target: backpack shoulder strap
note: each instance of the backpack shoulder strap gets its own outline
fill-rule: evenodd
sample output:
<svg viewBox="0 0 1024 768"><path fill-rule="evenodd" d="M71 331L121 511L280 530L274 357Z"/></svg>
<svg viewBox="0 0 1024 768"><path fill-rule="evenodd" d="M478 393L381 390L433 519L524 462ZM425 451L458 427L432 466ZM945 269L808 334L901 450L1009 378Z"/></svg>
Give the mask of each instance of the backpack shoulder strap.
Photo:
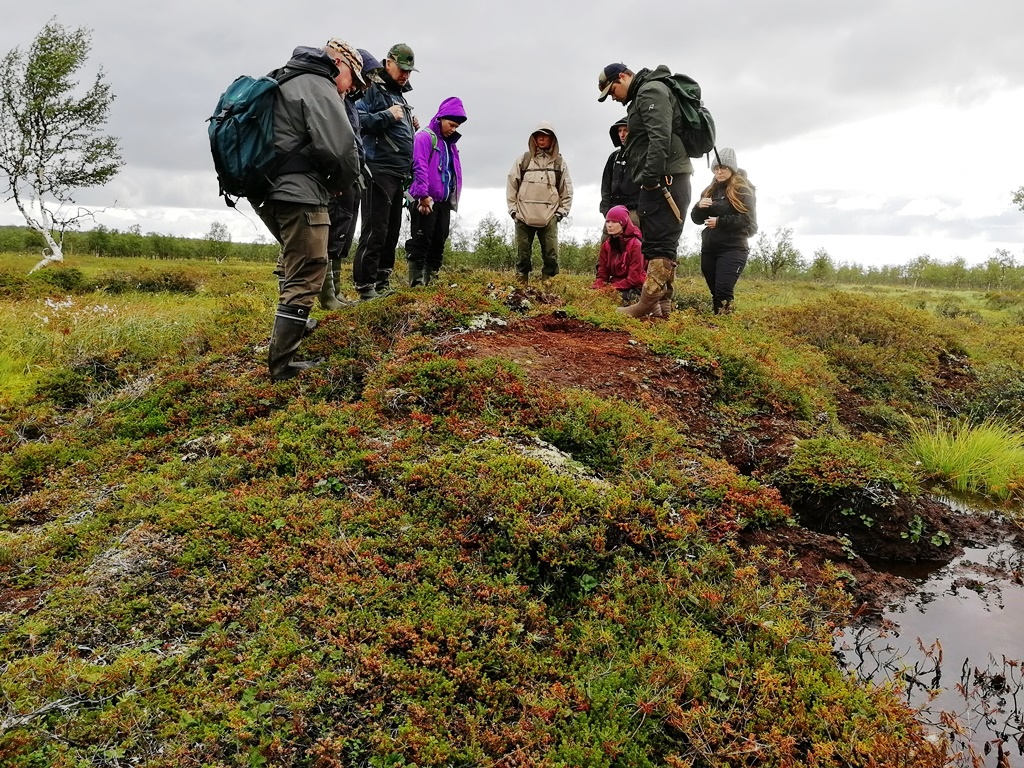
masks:
<svg viewBox="0 0 1024 768"><path fill-rule="evenodd" d="M555 181L556 187L560 185L564 167L562 157L560 154L555 157L553 169L555 174ZM520 181L522 181L532 158L532 154L528 151L521 156L519 167L519 173Z"/></svg>
<svg viewBox="0 0 1024 768"><path fill-rule="evenodd" d="M519 166L519 171L520 181L522 181L531 161L532 157L531 153L528 151L521 156Z"/></svg>
<svg viewBox="0 0 1024 768"><path fill-rule="evenodd" d="M431 152L436 151L438 146L438 138L434 131L427 127L423 129L430 137L431 143Z"/></svg>

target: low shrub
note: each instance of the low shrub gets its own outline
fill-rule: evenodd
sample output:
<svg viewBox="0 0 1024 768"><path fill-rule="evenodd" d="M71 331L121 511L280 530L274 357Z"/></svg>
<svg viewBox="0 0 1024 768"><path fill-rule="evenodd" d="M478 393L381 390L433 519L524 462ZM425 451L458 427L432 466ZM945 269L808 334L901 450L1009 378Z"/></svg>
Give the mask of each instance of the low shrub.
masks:
<svg viewBox="0 0 1024 768"><path fill-rule="evenodd" d="M820 349L840 378L855 391L881 399L896 397L911 403L919 402L921 394L928 391L944 353L964 354L963 344L938 324L933 316L920 310L907 309L893 302L844 292L835 292L822 299L779 310L774 316L779 328L793 336Z"/></svg>
<svg viewBox="0 0 1024 768"><path fill-rule="evenodd" d="M803 520L818 527L828 526L837 514L863 516L862 521L870 527L874 521L870 517L877 508L894 506L902 494L916 495L920 491L918 479L905 463L886 455L876 443L865 440L847 440L830 437L819 437L799 441L785 466L771 474L770 480L799 514L814 516L815 520Z"/></svg>

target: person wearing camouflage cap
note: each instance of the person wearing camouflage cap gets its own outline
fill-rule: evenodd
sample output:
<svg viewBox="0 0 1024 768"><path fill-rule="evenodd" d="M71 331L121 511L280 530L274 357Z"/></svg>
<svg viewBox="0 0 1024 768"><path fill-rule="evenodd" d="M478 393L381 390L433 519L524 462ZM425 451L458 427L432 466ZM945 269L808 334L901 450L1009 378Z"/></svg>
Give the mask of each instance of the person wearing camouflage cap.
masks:
<svg viewBox="0 0 1024 768"><path fill-rule="evenodd" d="M281 248L277 268L279 299L268 351L268 364L271 381L287 381L318 362L294 360L307 327L310 311L325 280L328 265L327 250L329 219L327 204L333 195L353 185L359 173L358 149L340 97L353 87L355 70L342 53L332 49L299 46L285 66L270 75L280 82L273 108L273 129L276 152L288 159L281 164L265 199L249 201Z"/></svg>
<svg viewBox="0 0 1024 768"><path fill-rule="evenodd" d="M357 104L366 164L373 178L361 195L360 209L362 223L358 247L353 263L353 279L361 300L368 300L390 291L390 283L401 226L406 181L411 177L414 135L419 126L403 94L411 90L410 73L416 71L413 51L407 44L400 43L392 46L384 60L383 67Z"/></svg>
<svg viewBox="0 0 1024 768"><path fill-rule="evenodd" d="M328 310L340 309L348 303L341 294L340 275L341 250L344 246L344 238L351 226L347 216L353 198L358 202L358 193L353 191L354 186L332 197L328 203L331 222L328 241L328 257L330 265L319 294L319 301L322 308ZM349 120L356 138L356 145L359 153L361 169L364 161L354 100L365 90L367 83L365 72L366 68L361 52L341 37L332 37L323 48L333 56L340 56L341 64L347 65L351 73L351 83L342 95Z"/></svg>

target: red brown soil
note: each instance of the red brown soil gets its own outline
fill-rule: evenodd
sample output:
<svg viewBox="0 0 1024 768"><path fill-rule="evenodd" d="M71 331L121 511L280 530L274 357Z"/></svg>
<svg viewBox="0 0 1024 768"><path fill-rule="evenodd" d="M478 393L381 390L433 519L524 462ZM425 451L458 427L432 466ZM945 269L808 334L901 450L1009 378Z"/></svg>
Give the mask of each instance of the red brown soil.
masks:
<svg viewBox="0 0 1024 768"><path fill-rule="evenodd" d="M714 372L653 353L625 332L600 329L555 311L551 314L513 319L505 326L461 335L445 343L444 353L453 357L472 358L502 357L520 365L537 385L559 388L583 388L605 398L616 398L643 406L659 417L671 420L707 455L726 459L745 475L778 462L796 438L804 434L804 425L784 414L761 415L741 432L727 425L715 404L717 384ZM911 562L922 560L947 562L962 552L964 546L1014 538L1020 542L1020 531L1008 523L956 512L941 501L926 497L918 499L901 499L897 506L873 511L877 524L868 530L856 519L826 513L818 530L801 527L743 531L740 542L747 546L760 545L792 555L801 565L794 573L810 583L821 578L823 566L831 561L852 574L856 583L850 587L863 612L877 613L889 598L913 590L907 580L876 571L865 559L851 554L838 535L848 537L854 551L882 559ZM912 517L920 516L930 531L946 531L952 542L937 547L923 540L912 542L901 537ZM840 403L840 415L860 412L855 402ZM858 434L862 425L855 423L847 425ZM816 519L812 509L807 519Z"/></svg>

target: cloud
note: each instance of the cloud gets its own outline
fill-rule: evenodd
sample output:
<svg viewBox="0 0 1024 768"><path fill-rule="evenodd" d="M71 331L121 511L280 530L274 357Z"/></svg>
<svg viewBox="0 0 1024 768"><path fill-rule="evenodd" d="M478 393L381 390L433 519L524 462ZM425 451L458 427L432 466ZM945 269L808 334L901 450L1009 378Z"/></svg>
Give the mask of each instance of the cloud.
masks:
<svg viewBox="0 0 1024 768"><path fill-rule="evenodd" d="M552 3L540 13L525 12L523 6L450 0L439 17L436 5L405 4L387 13L363 13L355 23L352 7L326 12L321 4L295 2L284 12L279 2L182 0L170 7L99 0L52 0L44 5L24 5L0 27L0 53L18 45L25 49L50 16L67 25L93 28L92 67L102 65L116 94L109 130L122 138L127 167L112 185L80 195L82 201L144 210L197 211L194 230L232 215L217 197L205 125L220 93L237 74L263 74L283 64L296 44L317 44L336 34L382 57L393 42L407 42L416 50L418 67L408 99L424 122L444 97L459 95L470 114L460 146L465 166L465 208L504 212L504 178L535 124L542 118L554 122L578 192L572 218L583 226L601 226L594 193L609 151L608 127L624 113L620 104L597 102L597 73L608 61L624 61L635 69L663 64L698 78L719 128L720 144L734 147L757 185L764 227L791 226L798 232L852 238L880 231L920 237L919 232L1019 237L1020 229L1008 215L1009 191L1024 183L1024 151L1017 135L1024 113L1024 69L1019 64L1019 30L1024 28L1024 3L982 2L973 13L952 0L836 4L810 0L741 0L699 18L685 4ZM708 168L696 160L695 190L710 180Z"/></svg>

